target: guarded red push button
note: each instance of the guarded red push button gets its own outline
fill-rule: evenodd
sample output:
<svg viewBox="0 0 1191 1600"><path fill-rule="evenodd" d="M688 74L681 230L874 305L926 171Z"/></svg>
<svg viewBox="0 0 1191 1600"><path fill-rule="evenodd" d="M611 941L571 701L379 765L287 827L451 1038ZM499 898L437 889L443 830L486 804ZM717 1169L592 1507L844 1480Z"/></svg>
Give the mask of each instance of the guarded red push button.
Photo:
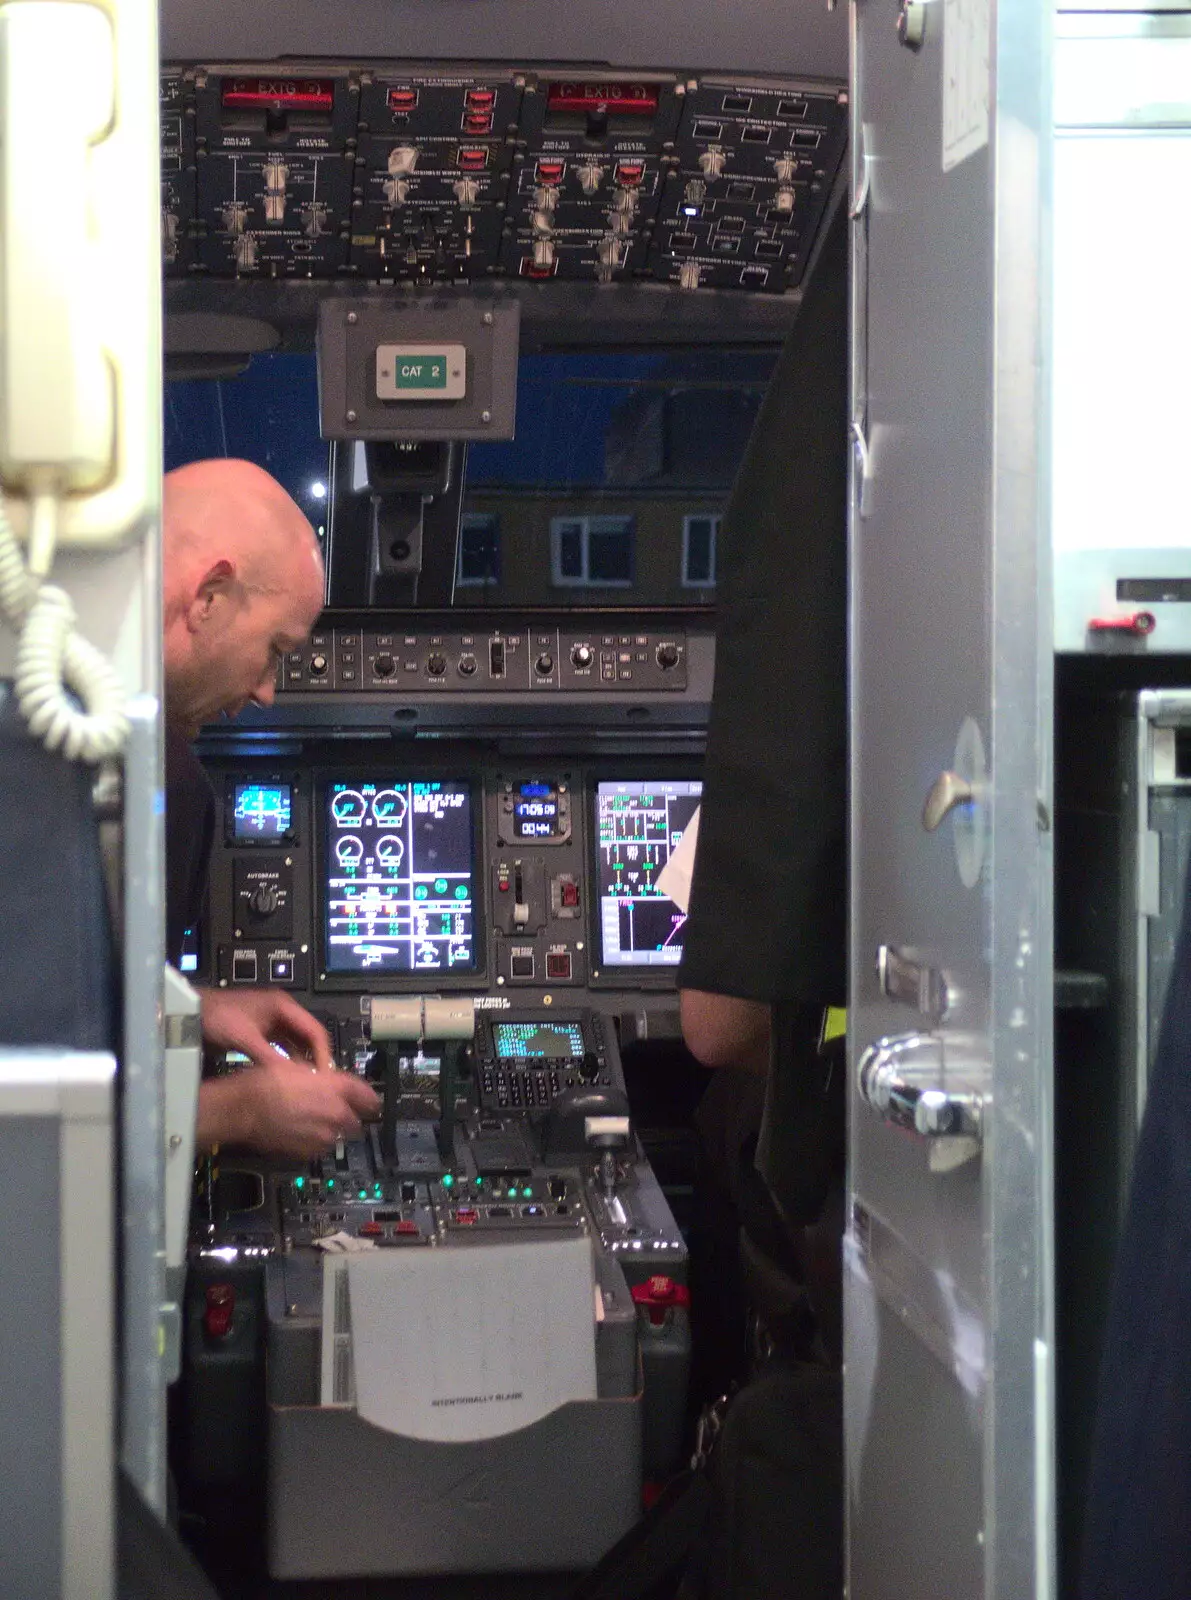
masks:
<svg viewBox="0 0 1191 1600"><path fill-rule="evenodd" d="M231 1284L222 1283L209 1285L206 1290L204 1316L204 1329L207 1337L213 1340L225 1338L231 1332L235 1306L235 1290Z"/></svg>
<svg viewBox="0 0 1191 1600"><path fill-rule="evenodd" d="M631 1292L634 1304L645 1309L652 1324L656 1326L663 1323L668 1312L677 1306L690 1310L690 1289L665 1275L654 1275L644 1282L633 1286Z"/></svg>

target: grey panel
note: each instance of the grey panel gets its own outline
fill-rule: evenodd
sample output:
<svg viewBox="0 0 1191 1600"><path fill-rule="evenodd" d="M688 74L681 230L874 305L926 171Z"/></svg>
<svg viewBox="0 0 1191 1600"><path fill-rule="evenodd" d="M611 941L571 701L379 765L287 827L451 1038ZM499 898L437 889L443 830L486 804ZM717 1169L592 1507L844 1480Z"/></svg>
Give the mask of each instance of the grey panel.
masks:
<svg viewBox="0 0 1191 1600"><path fill-rule="evenodd" d="M36 1251L24 1252L20 1261L10 1252L0 1296L0 1351L5 1352L5 1381L0 1384L0 1459L6 1464L0 1481L0 1588L14 1596L55 1596L63 1591L61 1455L62 1451L59 1190L59 1126L56 1118L0 1118L0 1225L11 1240L27 1231L29 1217L37 1217Z"/></svg>
<svg viewBox="0 0 1191 1600"><path fill-rule="evenodd" d="M847 7L829 11L822 2L775 6L772 0L719 0L699 6L696 22L685 0L660 0L649 6L599 4L597 0L578 0L566 5L533 5L521 0L434 0L356 0L330 7L313 0L299 0L281 12L266 0L225 8L198 8L181 0L168 0L161 12L161 51L164 59L275 59L283 55L451 58L461 60L552 60L567 64L613 62L641 67L656 66L681 55L690 69L796 73L824 77L844 77L847 70Z"/></svg>
<svg viewBox="0 0 1191 1600"><path fill-rule="evenodd" d="M1045 361L1044 220L1049 184L1047 16L1032 0L986 5L905 6L927 25L921 49L902 48L892 11L871 4L854 7L854 187L860 199L854 249L854 427L858 445L852 521L852 942L848 1041L853 1064L880 1035L919 1035L944 1063L930 1087L975 1089L983 1098L983 1143L933 1140L891 1125L857 1091L851 1111L849 1252L872 1289L848 1299L846 1402L849 1416L849 1591L854 1600L1045 1596L1053 1580L1051 1184L1050 1153L1051 860L1038 802L1047 799L1051 667L1049 571L1043 562L1045 399L1037 377ZM951 1005L941 1024L879 990L875 956L889 944L945 975ZM948 771L971 780L970 796L940 822L924 822L924 801ZM945 152L945 137L973 110L973 87L987 92L987 139Z"/></svg>
<svg viewBox="0 0 1191 1600"><path fill-rule="evenodd" d="M381 440L397 438L440 440L512 439L514 431L520 306L515 298L499 297L487 302L442 293L431 299L363 300L351 303L325 299L320 312L318 343L320 427L323 438ZM458 399L437 401L409 400L382 398L380 348L387 345L464 346L462 394Z"/></svg>
<svg viewBox="0 0 1191 1600"><path fill-rule="evenodd" d="M537 1424L512 1435L468 1445L430 1444L385 1433L345 1410L269 1408L269 1567L275 1577L342 1577L372 1573L441 1573L446 1551L452 1571L462 1572L579 1570L593 1564L636 1520L639 1507L641 1422L640 1397L564 1405ZM408 1486L385 1517L377 1517L375 1501L359 1485L386 1482ZM317 1488L318 1516L311 1516L311 1462L352 1462L351 1473L320 1476ZM548 1510L530 1485L550 1484Z"/></svg>

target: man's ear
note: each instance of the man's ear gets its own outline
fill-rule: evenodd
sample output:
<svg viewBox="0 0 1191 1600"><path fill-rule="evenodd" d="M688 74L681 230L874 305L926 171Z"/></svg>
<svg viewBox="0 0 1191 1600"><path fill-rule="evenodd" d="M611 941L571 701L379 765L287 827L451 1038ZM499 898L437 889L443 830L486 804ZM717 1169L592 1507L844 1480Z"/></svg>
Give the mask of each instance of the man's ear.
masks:
<svg viewBox="0 0 1191 1600"><path fill-rule="evenodd" d="M220 601L230 597L230 590L235 578L235 566L229 561L221 558L204 574L187 609L187 626L193 634L210 621Z"/></svg>

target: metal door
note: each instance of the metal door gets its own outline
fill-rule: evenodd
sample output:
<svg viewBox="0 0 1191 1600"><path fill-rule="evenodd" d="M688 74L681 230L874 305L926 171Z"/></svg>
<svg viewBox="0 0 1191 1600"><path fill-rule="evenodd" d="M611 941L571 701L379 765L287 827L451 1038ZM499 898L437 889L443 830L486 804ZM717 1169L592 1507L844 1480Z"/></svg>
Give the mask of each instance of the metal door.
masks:
<svg viewBox="0 0 1191 1600"><path fill-rule="evenodd" d="M1029 1600L1053 1589L1051 1166L1051 854L1049 806L1051 627L1045 457L1049 46L1047 8L1036 0L903 0L853 0L853 438L855 453L851 524L852 866L849 1219L845 1250L849 1599Z"/></svg>

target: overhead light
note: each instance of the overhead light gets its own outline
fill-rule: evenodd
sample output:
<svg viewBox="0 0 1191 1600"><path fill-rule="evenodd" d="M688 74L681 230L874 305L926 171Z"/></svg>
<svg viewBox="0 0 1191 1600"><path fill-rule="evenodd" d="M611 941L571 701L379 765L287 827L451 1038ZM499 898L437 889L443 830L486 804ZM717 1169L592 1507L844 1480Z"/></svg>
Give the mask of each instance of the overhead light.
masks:
<svg viewBox="0 0 1191 1600"><path fill-rule="evenodd" d="M319 480L310 485L310 493L312 497L318 500L325 499L327 492L327 485Z"/></svg>

